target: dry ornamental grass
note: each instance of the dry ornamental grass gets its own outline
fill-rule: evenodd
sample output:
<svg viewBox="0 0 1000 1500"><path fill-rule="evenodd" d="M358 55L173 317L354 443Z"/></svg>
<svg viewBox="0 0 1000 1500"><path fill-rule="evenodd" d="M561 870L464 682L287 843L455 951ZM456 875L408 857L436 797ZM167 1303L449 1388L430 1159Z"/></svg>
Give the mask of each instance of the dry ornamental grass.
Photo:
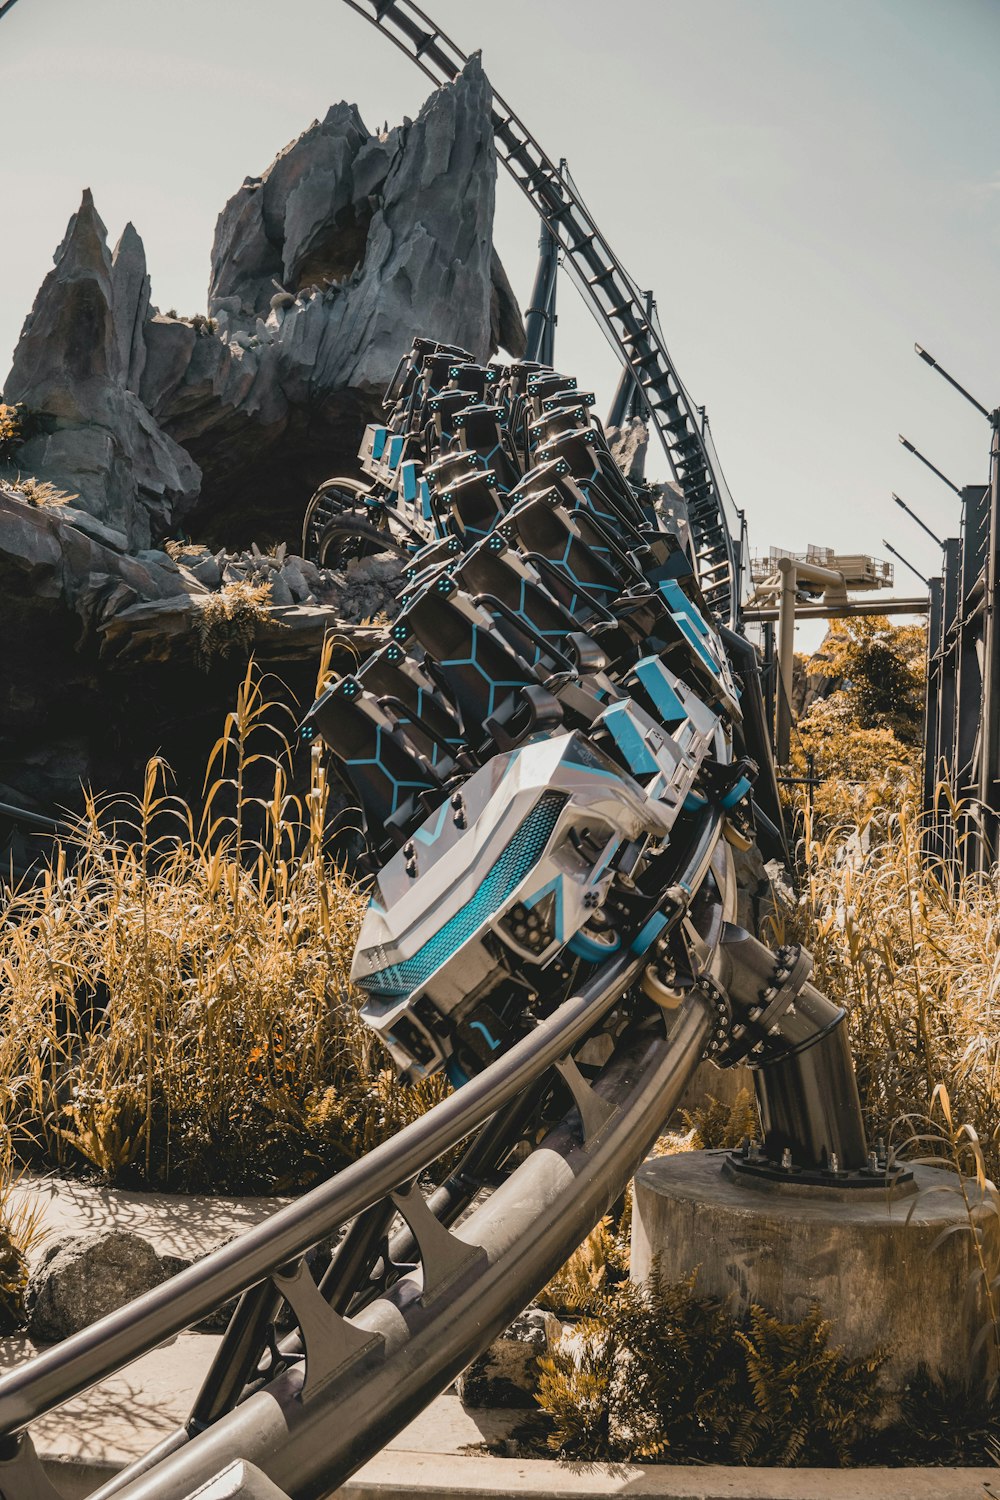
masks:
<svg viewBox="0 0 1000 1500"><path fill-rule="evenodd" d="M251 665L210 760L199 808L168 795L166 766L153 760L127 820L91 800L74 837L35 886L5 893L0 938L0 1114L20 1159L66 1170L89 1164L108 1179L171 1189L266 1192L297 1189L339 1167L406 1123L443 1092L439 1083L411 1089L399 1085L379 1044L358 1020L349 985L350 962L366 896L323 849L328 795L324 768L314 753L308 792L300 799L289 792L288 744Z"/></svg>

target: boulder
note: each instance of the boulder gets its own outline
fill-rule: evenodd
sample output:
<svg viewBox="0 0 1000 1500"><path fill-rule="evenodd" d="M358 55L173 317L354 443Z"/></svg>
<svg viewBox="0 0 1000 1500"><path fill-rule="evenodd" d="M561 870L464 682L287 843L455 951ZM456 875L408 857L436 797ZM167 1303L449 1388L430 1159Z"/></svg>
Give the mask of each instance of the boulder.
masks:
<svg viewBox="0 0 1000 1500"><path fill-rule="evenodd" d="M38 1343L52 1343L70 1336L159 1284L169 1275L153 1247L142 1237L128 1230L105 1229L66 1237L47 1246L30 1274L26 1297L29 1334Z"/></svg>
<svg viewBox="0 0 1000 1500"><path fill-rule="evenodd" d="M456 1380L456 1390L464 1406L471 1408L533 1408L538 1382L538 1358L551 1353L561 1336L561 1324L554 1314L531 1307L521 1314L485 1352L474 1360Z"/></svg>

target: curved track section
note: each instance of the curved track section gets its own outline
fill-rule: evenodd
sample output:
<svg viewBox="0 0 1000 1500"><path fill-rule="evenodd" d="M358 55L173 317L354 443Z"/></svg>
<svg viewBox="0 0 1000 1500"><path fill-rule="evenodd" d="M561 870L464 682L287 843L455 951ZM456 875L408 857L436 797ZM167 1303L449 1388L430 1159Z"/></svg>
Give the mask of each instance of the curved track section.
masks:
<svg viewBox="0 0 1000 1500"><path fill-rule="evenodd" d="M34 1463L27 1426L237 1296L239 1301L186 1425L100 1494L181 1500L235 1458L251 1459L295 1500L324 1496L397 1431L518 1313L622 1192L702 1056L721 1057L736 1033L730 1003L709 975L734 903L728 844L749 829L752 764L739 753L742 715L722 635L713 627L688 554L647 491L627 485L572 379L537 365L478 367L465 352L418 339L392 384L388 425L370 438L427 508L435 538L414 554L389 643L320 696L300 728L305 742L318 738L363 811L373 889L354 962L363 1015L408 1078L444 1070L454 1089L437 1107L351 1167L186 1272L0 1379L0 1493L8 1500L51 1497ZM758 1040L746 1027L738 1056Z"/></svg>
<svg viewBox="0 0 1000 1500"><path fill-rule="evenodd" d="M567 172L559 170L508 103L494 92L493 127L499 158L545 223L563 252L564 262L626 370L630 372L686 502L703 592L713 615L724 624L734 625L739 615L739 573L722 484L704 440L696 412L667 349L657 318L647 314L645 297L612 250ZM352 9L374 25L438 85L453 81L469 59L413 0L344 0Z"/></svg>

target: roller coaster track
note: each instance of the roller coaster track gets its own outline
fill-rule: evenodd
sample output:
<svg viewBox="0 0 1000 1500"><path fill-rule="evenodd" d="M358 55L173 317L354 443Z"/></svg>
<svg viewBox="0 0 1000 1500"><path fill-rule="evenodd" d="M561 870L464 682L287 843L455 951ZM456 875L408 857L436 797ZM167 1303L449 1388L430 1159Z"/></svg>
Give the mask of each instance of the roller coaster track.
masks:
<svg viewBox="0 0 1000 1500"><path fill-rule="evenodd" d="M645 296L610 247L567 172L553 163L513 109L494 91L492 121L498 157L547 226L563 251L564 263L625 368L633 376L644 407L686 501L703 593L714 615L724 624L735 625L739 612L739 576L733 540L725 508L725 486L705 442L696 413L668 351L656 315L648 316ZM453 81L469 59L413 0L345 0L351 9L370 22L439 86Z"/></svg>
<svg viewBox="0 0 1000 1500"><path fill-rule="evenodd" d="M677 541L646 522L606 528L636 506L566 378L545 371L525 377L539 439L576 446L576 469L558 456L528 471L497 504L498 525L450 532L425 551L378 671L398 674L376 695L364 668L330 688L333 731L374 713L378 751L344 749L342 759L391 781L398 872L408 881L445 825L468 828L465 794L491 780L497 757L561 738L576 745L573 775L606 778L607 796L655 806L656 826L671 832L647 861L636 833L617 841L635 857L606 877L627 892L618 946L572 948L556 927L555 943L583 958L548 965L561 986L548 1009L517 992L525 1021L443 1101L374 1151L186 1271L0 1378L0 1497L4 1500L58 1500L32 1446L29 1425L236 1298L237 1304L186 1423L93 1495L92 1500L192 1500L237 1463L243 1477L217 1492L246 1500L322 1500L374 1454L501 1332L623 1193L703 1056L757 1062L776 1079L771 1118L800 1090L799 1054L812 1050L809 1161L835 1152L844 1169L861 1170L867 1156L841 1012L808 985L809 955L786 948L774 956L735 926L735 887L729 843L745 839L753 761L770 757L761 724L756 658L745 641L702 617L699 600L729 619L736 608L732 545L692 409L639 295L568 184L500 100L493 121L500 155L552 229L639 384L652 419L687 491L699 547L701 592ZM407 0L347 1L400 45L435 82L454 78L466 59ZM408 377L441 413L461 404L454 422L501 415L468 393L487 373L441 345L446 389L414 362ZM490 499L501 488L471 448L439 459L434 501L461 516L461 495ZM490 714L461 713L464 749L435 728L460 675L490 685ZM484 582L473 596L454 582L468 563L516 573L520 596L502 599ZM433 671L431 747L395 772L423 708L420 662ZM472 650L433 651L420 633L448 617L447 646L457 622L474 623ZM635 778L608 757L612 722ZM415 787L413 822L397 818L400 788ZM512 680L490 668L487 648L517 668ZM584 861L589 827L579 826L572 846ZM549 630L553 611L585 628ZM627 696L648 691L658 719ZM414 714L399 696L407 682L418 694ZM383 954L376 975L407 967ZM768 1085L757 1081L765 1121ZM525 493L547 473L544 494Z"/></svg>
<svg viewBox="0 0 1000 1500"><path fill-rule="evenodd" d="M610 960L587 987L477 1078L385 1144L240 1239L0 1380L0 1492L6 1500L57 1500L23 1428L200 1319L234 1295L243 1294L186 1425L96 1493L92 1500L182 1500L238 1459L258 1467L295 1500L316 1500L330 1492L403 1426L501 1330L619 1197L696 1067L712 1023L711 1004L699 991L663 1025L654 1020L624 1029L598 1079L585 1083L572 1054L603 1020L643 965L629 954ZM545 1076L557 1067L577 1102L575 1109L454 1233L449 1229L511 1147ZM437 1159L471 1134L474 1138L459 1166L428 1200L415 1184ZM688 879L700 882L718 836L718 820L707 817ZM290 1307L299 1330L278 1345L268 1336L282 1303ZM382 1295L365 1275L378 1251ZM315 1249L349 1227L333 1255ZM386 1242L387 1231L398 1214L408 1228Z"/></svg>

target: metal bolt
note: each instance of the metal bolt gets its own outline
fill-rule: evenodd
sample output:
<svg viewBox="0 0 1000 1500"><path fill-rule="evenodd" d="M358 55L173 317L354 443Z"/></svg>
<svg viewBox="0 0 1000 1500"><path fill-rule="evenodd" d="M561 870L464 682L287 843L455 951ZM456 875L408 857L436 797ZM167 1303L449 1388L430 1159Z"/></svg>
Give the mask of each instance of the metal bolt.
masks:
<svg viewBox="0 0 1000 1500"><path fill-rule="evenodd" d="M876 1153L873 1151L868 1153L867 1162L868 1170L873 1173L878 1173L878 1159Z"/></svg>
<svg viewBox="0 0 1000 1500"><path fill-rule="evenodd" d="M840 1170L839 1158L836 1152L831 1152L829 1162L829 1168L832 1174L838 1174Z"/></svg>
<svg viewBox="0 0 1000 1500"><path fill-rule="evenodd" d="M786 1171L792 1170L793 1166L793 1160L791 1151L789 1147L785 1147L782 1152L781 1165L782 1169Z"/></svg>

